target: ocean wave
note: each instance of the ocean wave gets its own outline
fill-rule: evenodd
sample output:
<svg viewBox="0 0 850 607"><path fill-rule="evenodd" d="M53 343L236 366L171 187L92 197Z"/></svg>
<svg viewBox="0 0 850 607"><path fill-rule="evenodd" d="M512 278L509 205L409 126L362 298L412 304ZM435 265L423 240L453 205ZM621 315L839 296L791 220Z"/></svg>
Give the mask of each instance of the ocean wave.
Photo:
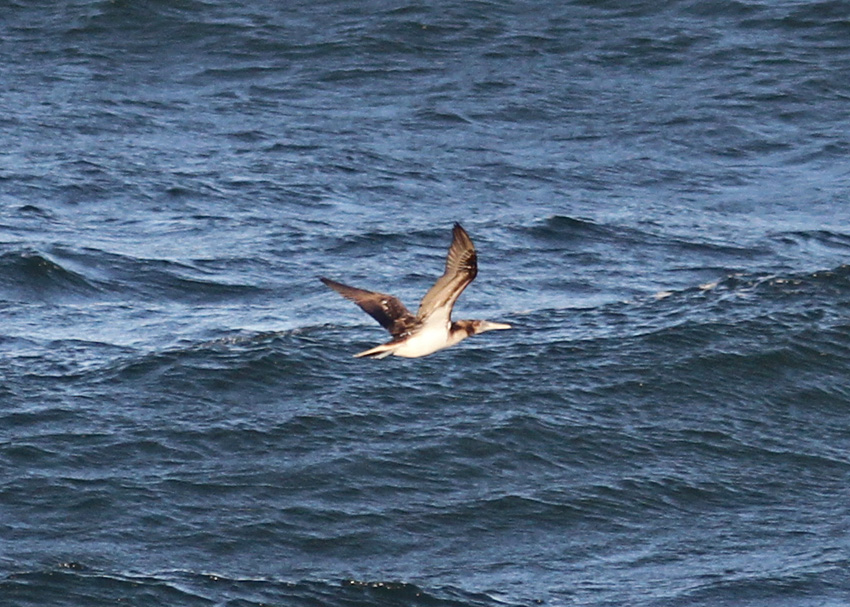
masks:
<svg viewBox="0 0 850 607"><path fill-rule="evenodd" d="M190 572L185 570L148 573L107 572L73 561L67 561L47 569L15 572L0 580L0 591L6 600L20 607L49 605L112 604L117 601L130 605L159 604L206 607L210 604L256 606L279 604L309 607L320 605L331 607L393 607L400 605L416 607L494 607L514 604L482 593L470 592L448 586L429 588L401 581L370 581L343 579L336 582L307 580L291 582L269 578L241 578L219 573Z"/></svg>
<svg viewBox="0 0 850 607"><path fill-rule="evenodd" d="M297 392L320 385L335 373L329 367L332 353L328 353L315 337L324 331L319 327L279 332L257 333L238 333L207 341L190 342L151 351L141 351L129 356L117 356L107 365L92 371L91 378L98 383L115 381L147 384L168 385L177 393L203 393L222 396L234 392L240 392L254 386L256 399L261 395L271 398L279 394L278 382L269 382L270 376L288 379L289 390Z"/></svg>
<svg viewBox="0 0 850 607"><path fill-rule="evenodd" d="M226 282L217 276L222 270L218 266L208 270L204 261L196 262L141 258L130 255L116 253L90 247L78 249L54 247L55 255L85 275L108 297L140 298L149 301L171 300L175 301L206 302L236 300L251 296L255 297L266 292L263 287L255 284Z"/></svg>
<svg viewBox="0 0 850 607"><path fill-rule="evenodd" d="M3 297L13 299L32 299L91 296L100 292L99 286L82 274L65 267L50 255L31 249L6 251L0 257L0 293Z"/></svg>
<svg viewBox="0 0 850 607"><path fill-rule="evenodd" d="M543 223L532 227L529 231L533 236L555 242L561 241L574 247L576 242L595 242L616 247L643 247L651 249L667 249L682 256L702 253L714 257L736 258L742 260L763 256L769 252L764 246L759 245L743 246L725 242L721 239L713 240L690 239L674 234L664 233L656 229L641 229L631 226L603 223L594 220L560 215L549 216Z"/></svg>
<svg viewBox="0 0 850 607"><path fill-rule="evenodd" d="M850 563L846 557L829 548L815 551L788 550L788 554L778 554L771 549L754 565L717 564L714 572L703 574L690 589L680 592L676 598L677 603L691 605L695 607L745 603L754 607L772 607L779 605L812 606L826 604L840 604L844 602L848 589L845 572Z"/></svg>
<svg viewBox="0 0 850 607"><path fill-rule="evenodd" d="M840 251L847 251L850 256L850 234L823 229L818 230L798 230L772 233L770 237L779 241L786 245L806 246L817 245Z"/></svg>
<svg viewBox="0 0 850 607"><path fill-rule="evenodd" d="M7 45L0 124L5 140L0 219L0 311L4 317L0 423L0 601L23 605L367 605L634 604L645 606L840 602L848 593L846 552L850 343L850 241L844 228L848 23L842 2L584 0L568 3L324 3L212 0L77 0L54 4L6 1L0 30ZM369 317L319 284L317 274L398 295L412 307L443 268L453 220L464 223L480 250L481 274L461 298L455 315L510 320L515 330L479 337L424 359L364 361L351 356L386 337Z"/></svg>
<svg viewBox="0 0 850 607"><path fill-rule="evenodd" d="M261 295L267 291L263 287L253 284L229 283L213 276L202 261L195 264L159 259L143 259L92 248L78 249L52 246L49 253L32 249L12 249L0 255L0 299L19 301L70 298L110 301L116 298L154 300L192 301L196 303L239 299Z"/></svg>
<svg viewBox="0 0 850 607"><path fill-rule="evenodd" d="M761 272L756 273L736 272L725 276L714 281L679 291L683 295L703 294L708 301L728 300L730 296L742 300L760 298L763 302L777 306L781 303L788 304L793 300L801 304L810 303L814 306L821 305L830 307L843 304L845 295L850 289L850 264L843 264L833 268L813 271L778 273L774 274Z"/></svg>

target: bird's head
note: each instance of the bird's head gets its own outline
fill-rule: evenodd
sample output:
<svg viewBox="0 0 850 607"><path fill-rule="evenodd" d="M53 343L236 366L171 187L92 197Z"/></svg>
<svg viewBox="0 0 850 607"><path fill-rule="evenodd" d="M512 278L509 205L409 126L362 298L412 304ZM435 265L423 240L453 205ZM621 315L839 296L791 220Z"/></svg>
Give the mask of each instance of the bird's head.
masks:
<svg viewBox="0 0 850 607"><path fill-rule="evenodd" d="M470 335L478 334L489 331L507 329L513 328L508 324L495 322L484 320L470 320L468 326L470 331Z"/></svg>

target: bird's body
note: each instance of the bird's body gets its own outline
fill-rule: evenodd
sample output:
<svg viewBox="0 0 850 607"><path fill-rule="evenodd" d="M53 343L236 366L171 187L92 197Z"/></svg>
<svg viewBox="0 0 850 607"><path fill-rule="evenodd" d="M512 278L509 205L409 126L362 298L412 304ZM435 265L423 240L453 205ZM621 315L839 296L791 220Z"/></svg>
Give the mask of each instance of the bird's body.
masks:
<svg viewBox="0 0 850 607"><path fill-rule="evenodd" d="M456 223L453 230L453 240L447 256L445 271L423 298L416 315L409 312L399 299L393 296L352 287L321 277L323 283L357 304L380 323L394 338L390 341L355 355L359 357L370 356L378 359L391 355L410 358L422 357L456 344L470 335L497 329L509 329L510 325L480 320L465 320L453 322L451 318L452 309L458 297L477 275L477 255L473 244L465 230Z"/></svg>
<svg viewBox="0 0 850 607"><path fill-rule="evenodd" d="M455 340L446 325L439 326L432 323L422 326L407 337L389 342L391 348L384 351L400 357L413 358L425 356L456 343L459 339ZM369 356L370 350L357 356ZM376 357L380 356L381 351L374 353ZM382 349L383 345L377 347Z"/></svg>

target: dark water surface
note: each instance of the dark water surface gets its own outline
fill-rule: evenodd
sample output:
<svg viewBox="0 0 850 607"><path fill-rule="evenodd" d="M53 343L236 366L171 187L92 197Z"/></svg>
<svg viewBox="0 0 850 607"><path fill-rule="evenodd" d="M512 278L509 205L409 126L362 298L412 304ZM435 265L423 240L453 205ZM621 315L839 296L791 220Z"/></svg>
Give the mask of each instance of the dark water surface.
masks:
<svg viewBox="0 0 850 607"><path fill-rule="evenodd" d="M272 2L237 0L0 2L0 350L0 605L361 606L495 607L500 605L781 606L850 604L850 15L844 1L490 2ZM479 248L480 276L461 298L455 316L512 322L516 329L484 335L422 360L354 360L351 355L386 339L380 326L315 280L320 275L400 295L411 308L440 273L453 221L462 221Z"/></svg>

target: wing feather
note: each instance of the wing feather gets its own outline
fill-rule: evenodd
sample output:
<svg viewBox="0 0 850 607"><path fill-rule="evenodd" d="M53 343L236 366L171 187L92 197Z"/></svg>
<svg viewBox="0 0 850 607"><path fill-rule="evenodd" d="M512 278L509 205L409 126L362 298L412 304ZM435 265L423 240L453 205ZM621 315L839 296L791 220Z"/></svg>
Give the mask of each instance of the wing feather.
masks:
<svg viewBox="0 0 850 607"><path fill-rule="evenodd" d="M469 236L459 223L455 223L453 230L453 239L447 255L444 273L429 290L421 301L416 317L420 321L424 322L428 320L450 321L452 307L465 288L473 281L477 274L477 255L473 244Z"/></svg>
<svg viewBox="0 0 850 607"><path fill-rule="evenodd" d="M399 299L393 296L381 293L369 291L349 286L320 276L321 281L344 297L354 302L386 329L396 338L404 336L420 323L407 309Z"/></svg>

